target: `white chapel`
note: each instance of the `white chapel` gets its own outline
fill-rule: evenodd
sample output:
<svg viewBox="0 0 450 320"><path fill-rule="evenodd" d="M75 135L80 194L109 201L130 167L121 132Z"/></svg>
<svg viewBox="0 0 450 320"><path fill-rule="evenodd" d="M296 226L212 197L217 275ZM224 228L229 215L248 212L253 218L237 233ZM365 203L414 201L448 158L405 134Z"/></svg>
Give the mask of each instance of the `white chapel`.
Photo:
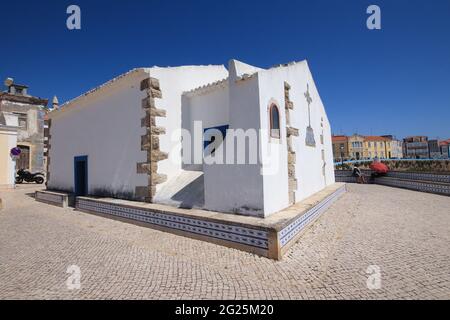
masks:
<svg viewBox="0 0 450 320"><path fill-rule="evenodd" d="M100 196L157 203L184 208L196 208L221 212L266 217L310 196L335 182L334 174L330 124L307 62L303 61L280 65L267 69L258 68L232 59L227 68L220 66L155 67L134 69L68 102L49 114L48 171L47 188L82 195Z"/></svg>

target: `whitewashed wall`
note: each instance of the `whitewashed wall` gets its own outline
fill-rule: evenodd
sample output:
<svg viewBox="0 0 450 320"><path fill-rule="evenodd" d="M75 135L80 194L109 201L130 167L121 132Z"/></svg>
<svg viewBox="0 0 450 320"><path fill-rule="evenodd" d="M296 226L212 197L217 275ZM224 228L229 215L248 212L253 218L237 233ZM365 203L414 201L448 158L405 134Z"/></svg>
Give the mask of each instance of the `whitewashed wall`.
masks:
<svg viewBox="0 0 450 320"><path fill-rule="evenodd" d="M178 151L175 146L179 144L180 135L173 136L174 131L181 128L181 96L183 92L224 78L228 74L223 66L187 66L185 67L140 69L103 86L91 93L76 99L62 110L52 113L50 161L49 171L50 173L49 188L72 191L74 187L74 156L88 155L88 187L90 193L99 190L109 191L119 196L129 196L135 193L135 186L146 186L148 182L147 176L136 172L136 164L147 160L146 152L141 150L141 136L147 133L145 128L141 128L141 119L145 116L145 112L141 107L141 102L146 93L140 91L140 82L148 76L156 78L160 81L163 99L155 99L157 108L166 109L167 117L157 119L157 125L165 127L167 133L160 136L160 150L166 152ZM167 174L169 178L179 173L181 169L181 161L175 162L170 159L158 162L158 173Z"/></svg>
<svg viewBox="0 0 450 320"><path fill-rule="evenodd" d="M332 157L331 128L325 110L306 61L260 72L260 87L262 108L271 99L281 101L282 119L282 130L285 129L284 108L284 80L291 85L290 98L294 105L294 110L290 110L290 118L291 126L299 129L299 137L293 137L293 147L296 153L296 176L298 188L295 193L297 202L321 190L327 185L334 183L334 174ZM264 194L272 195L280 190L284 192L277 197L271 196L265 197L265 211L269 213L282 209L286 204L287 199L283 196L288 191L287 166L287 160L284 156L280 156L280 160L286 164L277 177L268 176L265 180L264 189ZM312 100L310 107L311 113L311 125L314 131L316 147L310 147L305 144L306 130L308 123L308 106L304 95L307 89L307 82L309 86L309 90ZM325 152L326 171L324 177L322 173L323 162L321 152L322 148ZM322 131L321 122L322 117L323 121L324 145L321 144L320 137ZM282 132L282 143L286 151L286 134ZM268 116L268 112L262 112L262 116ZM267 125L268 121L266 118L262 123Z"/></svg>
<svg viewBox="0 0 450 320"><path fill-rule="evenodd" d="M296 192L296 202L300 201L321 190L327 185L334 183L334 174L332 156L331 129L326 113L306 62L301 62L267 70L259 70L252 76L243 80L237 78L247 70L255 70L250 67L233 60L230 64L229 92L230 128L255 129L262 129L260 139L260 148L264 163L253 165L204 165L205 193L205 205L207 209L267 216L289 206L288 189L287 152L284 85L285 80L291 85L290 99L294 104L294 110L290 112L291 126L299 129L299 136L293 138L293 147L296 153L296 176L298 188ZM280 119L281 139L271 138L268 131L270 122L268 109L274 102L280 109ZM314 130L316 147L310 147L305 144L306 127L308 126L308 108L304 94L308 82L313 101L311 105L311 125ZM322 170L324 162L322 158L322 149L325 154L325 177ZM323 131L324 143L319 139ZM220 147L216 152L223 152Z"/></svg>
<svg viewBox="0 0 450 320"><path fill-rule="evenodd" d="M191 139L183 141L183 153L187 159L184 159L183 168L190 170L203 170L203 166L202 162L198 163L194 163L194 152L200 150L199 156L202 156L203 144L203 131L207 128L215 127L229 124L229 97L228 82L213 86L192 94L187 94L183 96L182 113L182 128L191 132ZM195 133L194 123L197 122L199 132Z"/></svg>
<svg viewBox="0 0 450 320"><path fill-rule="evenodd" d="M259 81L260 116L261 120L260 124L263 129L261 138L261 148L265 163L264 170L264 183L263 187L264 191L264 210L266 216L289 206L288 185L287 148L284 91L284 81L287 81L285 72L278 70L274 71L271 70L267 71L260 71L258 79ZM269 107L273 102L278 106L280 119L280 139L270 137L269 127L270 129Z"/></svg>
<svg viewBox="0 0 450 320"><path fill-rule="evenodd" d="M193 121L202 121L202 127L206 128L229 124L229 95L228 84L224 84L222 85L215 86L212 90L204 94L200 93L189 97L188 107L189 113L189 121L191 125L188 129L193 129Z"/></svg>
<svg viewBox="0 0 450 320"><path fill-rule="evenodd" d="M182 166L180 157L181 147L180 138L181 140L180 130L182 126L182 93L213 82L221 80L227 77L228 73L224 66L185 66L169 68L164 68L154 67L149 70L150 76L158 79L159 81L162 93L162 99L155 99L157 108L166 110L166 117L156 117L156 124L166 128L166 134L160 136L160 150L169 153L169 159L158 162L158 173L167 175L167 182L157 185L157 196L159 190L174 177L180 173ZM179 158L178 162L173 160Z"/></svg>
<svg viewBox="0 0 450 320"><path fill-rule="evenodd" d="M74 157L88 155L88 189L90 193L99 190L107 191L117 194L134 194L136 186L147 186L147 175L136 174L136 163L146 161L146 153L141 150L141 137L146 131L140 124L143 113L141 106L141 102L145 94L140 91L140 82L149 75L142 70L125 77L90 94L75 101L66 107L66 110L57 111L51 114L52 121L50 131L51 136L50 161L49 167L50 177L47 188L73 191L74 185Z"/></svg>
<svg viewBox="0 0 450 320"><path fill-rule="evenodd" d="M228 164L222 165L218 164L208 165L204 165L205 197L205 207L211 210L241 213L250 215L261 216L264 212L263 185L263 179L260 173L261 169L260 162L253 164ZM258 81L256 77L240 82L235 82L236 76L234 66L230 66L229 91L229 129L260 129ZM215 152L227 154L223 151L224 145ZM225 140L230 139L228 134Z"/></svg>
<svg viewBox="0 0 450 320"><path fill-rule="evenodd" d="M5 187L13 187L15 180L15 163L10 156L10 150L17 146L18 132L18 118L17 114L6 112L1 112L0 117L2 117L1 122L5 122L0 126L0 186Z"/></svg>

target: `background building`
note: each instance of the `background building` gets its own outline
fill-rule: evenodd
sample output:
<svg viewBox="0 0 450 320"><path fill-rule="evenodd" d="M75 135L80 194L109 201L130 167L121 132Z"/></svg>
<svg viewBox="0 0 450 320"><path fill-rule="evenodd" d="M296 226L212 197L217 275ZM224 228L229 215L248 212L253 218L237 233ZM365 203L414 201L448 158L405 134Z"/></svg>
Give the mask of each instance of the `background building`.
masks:
<svg viewBox="0 0 450 320"><path fill-rule="evenodd" d="M364 141L364 157L370 159L377 157L382 159L389 158L391 154L390 139L380 136L365 136Z"/></svg>
<svg viewBox="0 0 450 320"><path fill-rule="evenodd" d="M429 158L436 159L442 158L441 150L439 145L439 141L436 139L431 139L433 140L428 140Z"/></svg>
<svg viewBox="0 0 450 320"><path fill-rule="evenodd" d="M392 135L383 135L382 137L386 138L388 139L387 144L387 150L388 153L386 158L399 159L403 158L403 145L402 141L398 140Z"/></svg>
<svg viewBox="0 0 450 320"><path fill-rule="evenodd" d="M14 114L18 117L18 127L17 145L22 151L20 158L16 161L16 170L23 168L34 172L39 171L44 171L45 167L44 150L44 117L48 100L32 96L28 94L28 87L24 85L15 84L12 79L8 78L5 82L7 88L7 92L0 92L0 111L7 112Z"/></svg>
<svg viewBox="0 0 450 320"><path fill-rule="evenodd" d="M403 153L405 158L420 159L424 159L429 158L428 137L424 136L411 136L403 139Z"/></svg>
<svg viewBox="0 0 450 320"><path fill-rule="evenodd" d="M353 160L366 159L372 159L376 157L384 159L399 159L403 158L402 141L396 139L393 135L373 136L365 136L354 134L353 136L337 135L332 135L334 160L337 162L344 160L355 159Z"/></svg>
<svg viewBox="0 0 450 320"><path fill-rule="evenodd" d="M446 139L448 140L440 141L439 144L440 150L443 158L445 159L449 159L450 157L450 139Z"/></svg>
<svg viewBox="0 0 450 320"><path fill-rule="evenodd" d="M344 135L333 135L332 138L334 161L337 162L345 160L348 160L349 156L348 149L349 151L348 141L348 137Z"/></svg>
<svg viewBox="0 0 450 320"><path fill-rule="evenodd" d="M14 187L15 171L15 163L10 156L10 150L17 145L18 117L16 114L5 112L0 112L0 187Z"/></svg>
<svg viewBox="0 0 450 320"><path fill-rule="evenodd" d="M404 158L415 159L450 159L450 139L444 140L430 139L426 136L410 136L405 138L401 141L397 139L392 135L372 136L364 136L355 134L351 136L339 135L332 135L334 161L339 162L343 160L349 160L372 159L376 157L383 159L400 159Z"/></svg>
<svg viewBox="0 0 450 320"><path fill-rule="evenodd" d="M397 159L401 159L403 158L403 154L402 141L394 139L391 142L392 158Z"/></svg>
<svg viewBox="0 0 450 320"><path fill-rule="evenodd" d="M357 134L348 137L349 156L351 160L352 159L358 160L363 159L364 155L364 141L365 137Z"/></svg>

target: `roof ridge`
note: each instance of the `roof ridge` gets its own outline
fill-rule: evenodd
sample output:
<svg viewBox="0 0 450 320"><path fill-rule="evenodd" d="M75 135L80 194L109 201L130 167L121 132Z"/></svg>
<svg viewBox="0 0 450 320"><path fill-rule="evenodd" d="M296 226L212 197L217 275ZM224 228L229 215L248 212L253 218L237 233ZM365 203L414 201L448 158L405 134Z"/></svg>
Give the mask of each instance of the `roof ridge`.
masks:
<svg viewBox="0 0 450 320"><path fill-rule="evenodd" d="M65 102L58 108L61 109L72 103L97 91L101 89L111 85L121 79L133 73L143 70L147 69L142 67L140 68L134 68L109 80L108 81L89 90L80 95Z"/></svg>

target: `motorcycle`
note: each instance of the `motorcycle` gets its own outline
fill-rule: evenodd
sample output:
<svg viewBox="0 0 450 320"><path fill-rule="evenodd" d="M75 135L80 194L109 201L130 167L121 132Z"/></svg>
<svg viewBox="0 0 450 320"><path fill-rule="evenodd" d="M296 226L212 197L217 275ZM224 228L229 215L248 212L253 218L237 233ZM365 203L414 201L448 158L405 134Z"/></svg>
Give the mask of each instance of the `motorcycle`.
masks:
<svg viewBox="0 0 450 320"><path fill-rule="evenodd" d="M42 184L44 181L44 177L43 173L40 172L36 173L32 173L26 170L22 169L21 169L17 171L17 175L15 179L16 184L20 184L24 182L34 182L37 184Z"/></svg>

